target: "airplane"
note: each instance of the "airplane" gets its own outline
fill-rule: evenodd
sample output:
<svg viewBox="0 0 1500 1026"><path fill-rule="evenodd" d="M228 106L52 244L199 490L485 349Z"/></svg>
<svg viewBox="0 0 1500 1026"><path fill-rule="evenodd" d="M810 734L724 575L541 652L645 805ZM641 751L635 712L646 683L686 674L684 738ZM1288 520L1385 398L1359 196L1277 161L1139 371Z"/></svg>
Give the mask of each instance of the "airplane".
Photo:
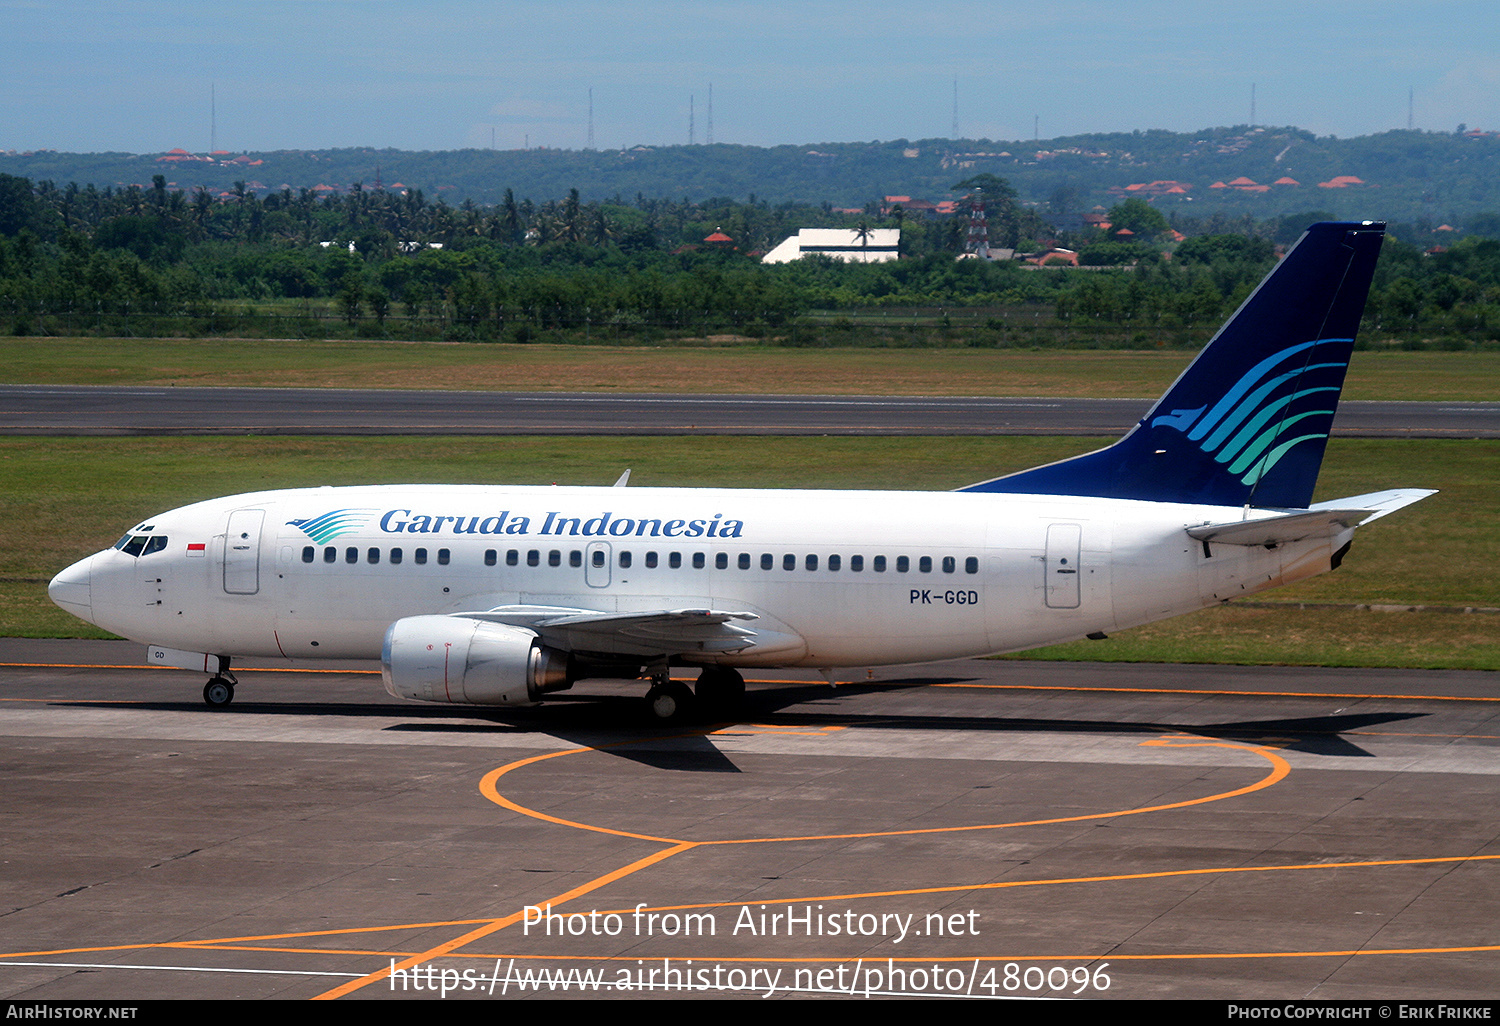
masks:
<svg viewBox="0 0 1500 1026"><path fill-rule="evenodd" d="M53 602L99 627L146 645L148 664L207 672L204 701L221 708L234 698L233 659L381 659L385 690L394 697L469 706L526 707L587 678L646 679L649 714L665 722L730 708L743 696L745 668L808 668L835 682L841 669L913 664L1020 650L1124 630L1337 569L1357 528L1434 493L1405 488L1314 503L1310 502L1386 226L1370 221L1312 225L1145 416L1120 440L1101 450L946 492L627 488L628 470L612 488L391 485L262 491L195 503L136 523L114 546L63 569L49 584ZM695 690L670 677L671 667L698 668Z"/></svg>

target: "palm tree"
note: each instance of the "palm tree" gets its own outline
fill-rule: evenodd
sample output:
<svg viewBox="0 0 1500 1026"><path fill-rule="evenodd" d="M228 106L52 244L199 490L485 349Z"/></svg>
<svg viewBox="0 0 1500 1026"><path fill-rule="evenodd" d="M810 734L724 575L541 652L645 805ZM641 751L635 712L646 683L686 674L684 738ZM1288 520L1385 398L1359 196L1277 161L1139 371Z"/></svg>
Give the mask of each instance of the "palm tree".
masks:
<svg viewBox="0 0 1500 1026"><path fill-rule="evenodd" d="M867 220L861 219L856 224L854 231L855 240L862 246L862 257L861 262L868 262L868 243L873 231Z"/></svg>

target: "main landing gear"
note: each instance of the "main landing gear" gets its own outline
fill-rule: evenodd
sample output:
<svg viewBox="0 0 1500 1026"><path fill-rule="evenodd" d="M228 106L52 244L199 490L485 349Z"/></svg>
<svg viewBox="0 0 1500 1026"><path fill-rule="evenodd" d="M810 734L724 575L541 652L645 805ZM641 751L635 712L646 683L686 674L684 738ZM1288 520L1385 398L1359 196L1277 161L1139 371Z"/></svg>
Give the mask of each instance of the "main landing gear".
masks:
<svg viewBox="0 0 1500 1026"><path fill-rule="evenodd" d="M238 680L226 669L222 670L205 684L203 691L203 699L210 707L217 708L227 707L233 701L235 686Z"/></svg>
<svg viewBox="0 0 1500 1026"><path fill-rule="evenodd" d="M683 683L671 680L658 681L649 690L646 697L647 707L652 718L660 723L684 723L691 718L695 704L693 692Z"/></svg>
<svg viewBox="0 0 1500 1026"><path fill-rule="evenodd" d="M737 712L743 701L746 689L743 676L731 667L710 666L703 669L696 684L696 699L710 716L727 716Z"/></svg>
<svg viewBox="0 0 1500 1026"><path fill-rule="evenodd" d="M664 672L652 676L653 684L646 697L647 708L652 719L660 723L683 723L699 717L714 718L731 715L736 711L744 696L745 686L743 678L738 671L727 667L710 666L703 669L696 683L696 693L682 682L670 680Z"/></svg>

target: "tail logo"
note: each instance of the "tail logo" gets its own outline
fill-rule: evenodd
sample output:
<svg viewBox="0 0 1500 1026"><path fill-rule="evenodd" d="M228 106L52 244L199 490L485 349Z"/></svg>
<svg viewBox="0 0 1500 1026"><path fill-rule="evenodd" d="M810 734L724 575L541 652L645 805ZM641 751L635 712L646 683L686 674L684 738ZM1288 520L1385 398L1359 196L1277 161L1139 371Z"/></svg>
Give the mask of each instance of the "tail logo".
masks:
<svg viewBox="0 0 1500 1026"><path fill-rule="evenodd" d="M1246 372L1216 403L1192 409L1179 409L1152 419L1149 426L1170 428L1183 433L1205 453L1224 465L1246 485L1254 485L1294 447L1303 442L1327 438L1341 386L1337 383L1318 387L1297 388L1309 373L1321 370L1335 371L1340 381L1347 361L1313 363L1315 347L1330 344L1349 344L1350 339L1318 339L1289 347L1270 356ZM1301 426L1301 432L1318 426L1324 430L1295 435L1294 427L1305 420L1322 417L1328 419ZM1291 370L1279 370L1289 359L1306 353ZM1303 403L1305 398L1316 395L1320 398ZM1294 403L1298 411L1287 415Z"/></svg>
<svg viewBox="0 0 1500 1026"><path fill-rule="evenodd" d="M356 509L352 508L330 511L314 518L287 521L287 525L297 527L316 543L323 544L335 538L358 531L368 523L375 510L371 508Z"/></svg>

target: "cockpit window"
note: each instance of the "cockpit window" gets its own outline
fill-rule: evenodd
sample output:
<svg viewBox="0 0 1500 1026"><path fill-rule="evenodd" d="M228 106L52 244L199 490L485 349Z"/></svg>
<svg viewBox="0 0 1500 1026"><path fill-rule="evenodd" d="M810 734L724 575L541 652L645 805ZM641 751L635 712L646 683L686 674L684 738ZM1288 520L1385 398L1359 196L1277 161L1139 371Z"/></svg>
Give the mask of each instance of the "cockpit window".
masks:
<svg viewBox="0 0 1500 1026"><path fill-rule="evenodd" d="M114 548L120 550L133 557L137 557L165 550L169 540L167 535L153 536L144 533L136 534L132 533L124 536L115 544Z"/></svg>

